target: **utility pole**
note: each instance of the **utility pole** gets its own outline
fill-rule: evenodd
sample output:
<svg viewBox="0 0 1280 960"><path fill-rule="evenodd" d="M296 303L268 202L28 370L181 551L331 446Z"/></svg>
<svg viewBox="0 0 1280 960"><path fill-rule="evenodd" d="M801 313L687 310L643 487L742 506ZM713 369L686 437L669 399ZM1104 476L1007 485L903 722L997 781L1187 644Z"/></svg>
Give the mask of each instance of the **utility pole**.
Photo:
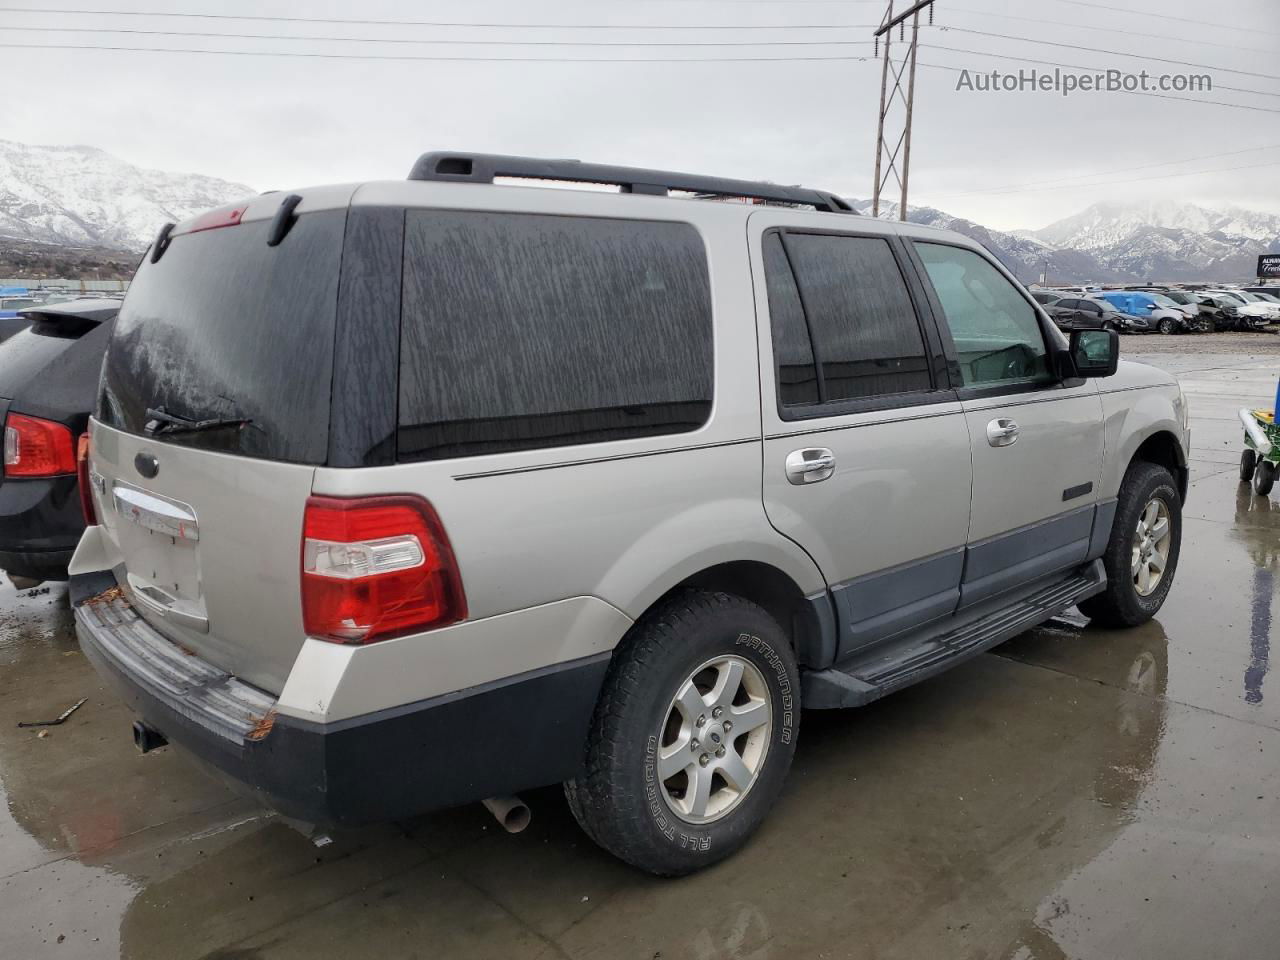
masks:
<svg viewBox="0 0 1280 960"><path fill-rule="evenodd" d="M890 0L880 26L874 34L878 45L883 44L881 89L877 129L877 139L872 214L879 217L881 196L892 175L900 189L899 220L906 220L907 210L916 60L919 32L919 13L928 7L931 24L934 0L919 0L895 16L894 9L895 0ZM897 102L904 107L900 133L895 137L892 131L886 137L886 120ZM892 29L898 27L900 45L905 41L905 20L911 19L911 38L899 56L892 41ZM894 79L890 88L890 73Z"/></svg>

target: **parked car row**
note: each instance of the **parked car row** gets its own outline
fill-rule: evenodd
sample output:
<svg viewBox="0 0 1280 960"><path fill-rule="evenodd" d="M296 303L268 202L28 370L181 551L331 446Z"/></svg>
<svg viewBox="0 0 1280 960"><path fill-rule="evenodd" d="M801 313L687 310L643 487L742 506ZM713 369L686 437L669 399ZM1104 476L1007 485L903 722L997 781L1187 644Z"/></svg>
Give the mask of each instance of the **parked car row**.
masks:
<svg viewBox="0 0 1280 960"><path fill-rule="evenodd" d="M1164 334L1207 332L1227 330L1259 330L1280 322L1280 299L1262 287L1251 290L1208 289L1192 291L1167 288L1146 287L1118 290L1034 290L1033 295L1061 328L1070 330L1074 324L1097 324L1124 333L1158 332Z"/></svg>

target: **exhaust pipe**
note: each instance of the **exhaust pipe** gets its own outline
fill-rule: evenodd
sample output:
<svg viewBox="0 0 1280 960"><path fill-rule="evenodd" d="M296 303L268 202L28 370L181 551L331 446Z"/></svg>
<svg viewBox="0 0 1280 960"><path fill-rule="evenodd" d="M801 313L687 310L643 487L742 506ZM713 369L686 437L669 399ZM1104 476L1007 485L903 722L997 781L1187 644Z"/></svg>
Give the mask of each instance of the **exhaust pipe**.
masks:
<svg viewBox="0 0 1280 960"><path fill-rule="evenodd" d="M482 803L508 833L516 834L521 832L528 827L531 821L531 812L526 803L519 798L514 796L485 798Z"/></svg>
<svg viewBox="0 0 1280 960"><path fill-rule="evenodd" d="M158 748L166 746L168 742L164 735L150 727L141 721L135 721L132 727L134 743L140 752L144 754Z"/></svg>

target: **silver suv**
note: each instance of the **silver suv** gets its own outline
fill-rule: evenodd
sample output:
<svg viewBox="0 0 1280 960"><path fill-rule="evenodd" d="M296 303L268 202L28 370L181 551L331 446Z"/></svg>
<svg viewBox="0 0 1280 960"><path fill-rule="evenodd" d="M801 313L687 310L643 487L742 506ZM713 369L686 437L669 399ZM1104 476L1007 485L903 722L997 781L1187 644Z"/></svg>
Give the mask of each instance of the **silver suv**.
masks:
<svg viewBox="0 0 1280 960"><path fill-rule="evenodd" d="M1137 625L1158 611L1175 575L1187 478L1187 408L1176 381L1149 366L1119 364L1114 332L1076 329L1066 340L1018 282L978 244L956 233L856 216L842 200L820 191L571 162L428 153L404 180L269 194L161 231L127 295L104 364L87 474L96 512L72 563L72 597L83 650L135 707L140 747L174 740L246 783L291 818L326 825L384 820L560 782L584 831L623 860L656 874L680 875L725 858L745 842L779 796L796 747L802 709L855 707L943 671L1073 606L1107 625ZM618 184L616 193L495 183L515 178Z"/></svg>

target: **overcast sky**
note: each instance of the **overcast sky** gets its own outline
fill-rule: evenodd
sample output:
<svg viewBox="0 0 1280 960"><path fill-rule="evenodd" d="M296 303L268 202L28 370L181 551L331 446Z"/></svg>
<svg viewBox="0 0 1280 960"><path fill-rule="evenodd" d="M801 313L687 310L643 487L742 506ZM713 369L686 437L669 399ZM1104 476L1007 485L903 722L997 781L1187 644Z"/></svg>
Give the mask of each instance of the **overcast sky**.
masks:
<svg viewBox="0 0 1280 960"><path fill-rule="evenodd" d="M428 149L461 149L567 157L822 186L857 198L871 195L880 69L869 41L886 5L882 0L525 0L416 0L329 0L325 2L177 0L24 0L42 11L76 9L423 22L394 25L16 11L0 7L0 42L350 55L359 59L71 49L4 49L4 138L39 144L92 144L146 167L204 173L266 189L351 180L403 177L418 154ZM1280 2L1274 0L1052 0L937 0L933 27L921 26L910 199L1002 229L1037 228L1099 200L1178 199L1280 212ZM1210 74L1214 91L1160 97L1117 93L986 93L956 89L961 73L1032 69L1037 63L1095 69ZM579 63L501 61L481 58L593 58ZM630 57L691 62L622 62Z"/></svg>

